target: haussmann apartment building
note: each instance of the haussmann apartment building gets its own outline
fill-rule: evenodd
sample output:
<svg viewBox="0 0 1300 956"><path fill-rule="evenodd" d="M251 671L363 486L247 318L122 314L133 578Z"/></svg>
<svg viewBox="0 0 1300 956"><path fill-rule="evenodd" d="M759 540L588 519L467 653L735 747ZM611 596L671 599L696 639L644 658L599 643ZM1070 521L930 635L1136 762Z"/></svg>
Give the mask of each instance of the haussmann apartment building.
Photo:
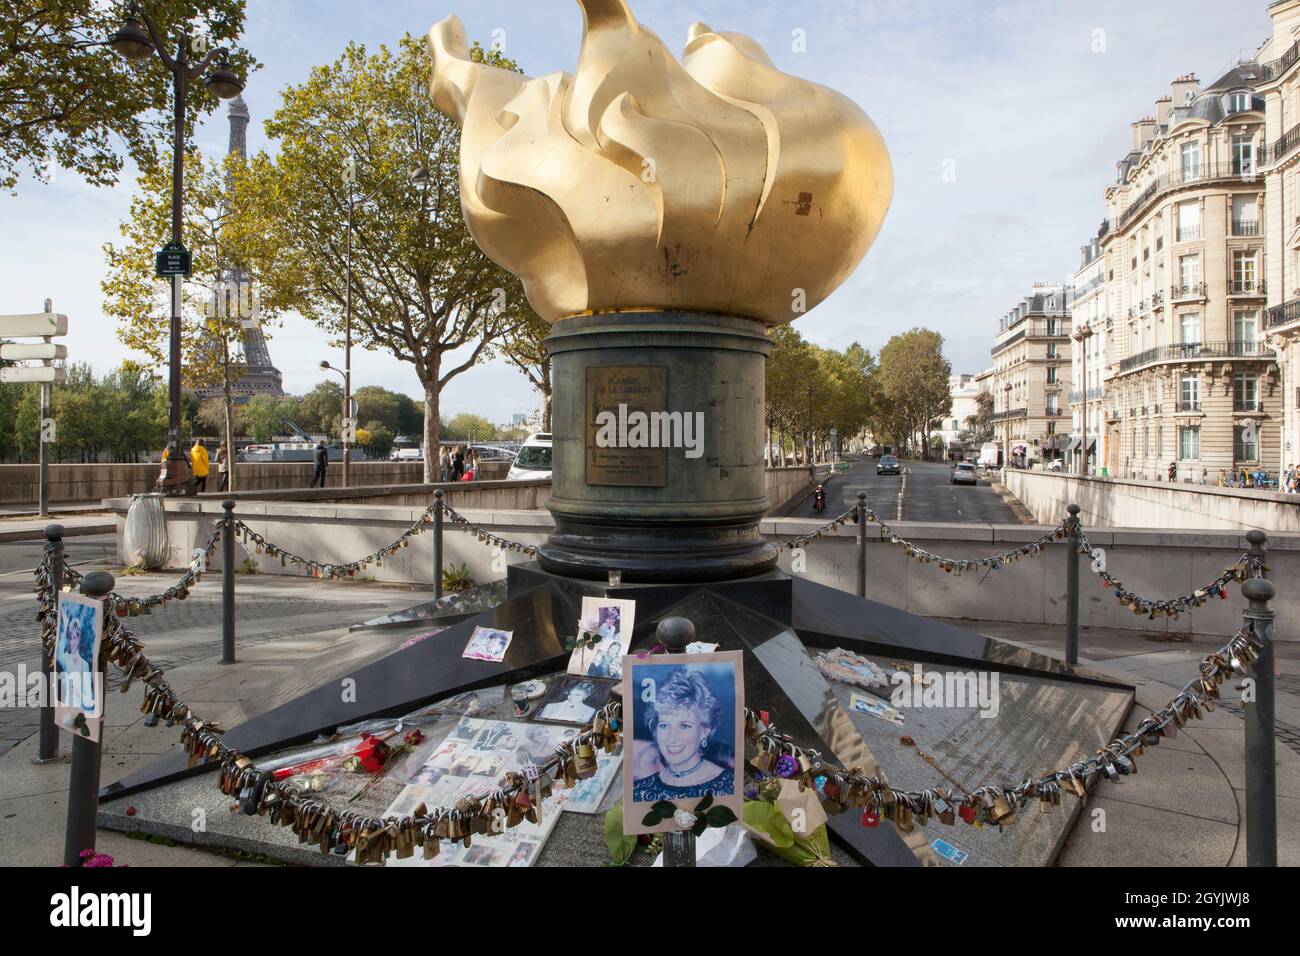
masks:
<svg viewBox="0 0 1300 956"><path fill-rule="evenodd" d="M1086 427L1090 471L1125 478L1165 480L1174 462L1177 481L1218 481L1221 470L1277 470L1283 403L1280 372L1264 329L1271 261L1265 243L1266 142L1264 69L1253 60L1239 63L1205 88L1190 74L1176 78L1151 115L1132 123L1132 150L1117 163L1117 180L1106 189L1107 218L1086 247L1076 286L1092 337L1071 341L1072 368L1081 369L1087 347L1089 412ZM1080 414L1081 395L1071 395L1073 418L1072 450L1078 451L1085 436Z"/></svg>

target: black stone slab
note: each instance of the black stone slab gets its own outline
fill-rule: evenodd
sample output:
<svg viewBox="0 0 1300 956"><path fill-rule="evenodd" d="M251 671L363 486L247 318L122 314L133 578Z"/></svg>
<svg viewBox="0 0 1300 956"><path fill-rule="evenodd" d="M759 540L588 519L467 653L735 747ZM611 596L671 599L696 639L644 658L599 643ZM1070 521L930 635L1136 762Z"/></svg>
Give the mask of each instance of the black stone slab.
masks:
<svg viewBox="0 0 1300 956"><path fill-rule="evenodd" d="M350 630L404 627L416 624L427 624L432 623L451 624L490 609L504 602L508 596L505 578L463 591L446 594L439 599L426 601L376 617L358 625L354 625Z"/></svg>
<svg viewBox="0 0 1300 956"><path fill-rule="evenodd" d="M557 590L546 588L524 594L366 666L348 676L356 681L354 702L343 702L340 683L335 680L228 730L223 739L230 746L250 756L308 741L339 726L377 717L400 716L436 700L464 691L513 680L520 680L564 666L570 653L563 648L566 637L572 634L580 609ZM174 755L101 790L101 800L116 799L145 788L217 768L215 762L188 768L185 755ZM514 632L503 662L497 663L462 658L463 650L477 624Z"/></svg>
<svg viewBox="0 0 1300 956"><path fill-rule="evenodd" d="M535 561L508 567L509 593L513 595L547 583L555 585L573 596L580 607L582 595L636 600L637 604L637 620L643 621L699 591L711 592L748 607L770 618L788 625L792 621L793 603L790 575L780 570L774 570L743 579L690 584L672 583L624 583L617 587L609 587L607 582L564 576L545 571Z"/></svg>
<svg viewBox="0 0 1300 956"><path fill-rule="evenodd" d="M879 765L835 698L827 682L810 663L798 636L787 626L709 591L700 590L651 619L653 624L661 617L676 616L688 618L695 626L697 640L719 644L719 650L743 650L746 706L767 711L778 730L845 767L858 767L870 774L879 773ZM895 826L862 827L857 813L851 811L828 818L828 833L860 864L879 866L921 866L933 861L933 855L920 836L902 834ZM641 648L654 640L650 634ZM795 658L801 658L805 666L799 667Z"/></svg>
<svg viewBox="0 0 1300 956"><path fill-rule="evenodd" d="M1064 661L942 622L797 577L793 579L793 626L805 644L822 647L841 646L866 653L897 654L911 659L942 664L969 664L976 661L991 669L1008 673L1050 677L1132 691L1131 685L1085 668L1068 666ZM1033 625L1026 625L1027 637Z"/></svg>

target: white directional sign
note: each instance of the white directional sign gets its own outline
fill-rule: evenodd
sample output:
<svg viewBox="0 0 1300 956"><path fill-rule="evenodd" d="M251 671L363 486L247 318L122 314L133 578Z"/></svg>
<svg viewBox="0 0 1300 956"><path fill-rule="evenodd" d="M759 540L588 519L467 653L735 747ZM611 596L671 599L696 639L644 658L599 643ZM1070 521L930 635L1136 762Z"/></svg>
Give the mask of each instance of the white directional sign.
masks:
<svg viewBox="0 0 1300 956"><path fill-rule="evenodd" d="M62 384L66 382L67 373L65 368L49 366L37 366L29 367L13 366L0 369L0 382L23 383L49 383Z"/></svg>
<svg viewBox="0 0 1300 956"><path fill-rule="evenodd" d="M0 337L29 337L62 336L67 334L68 318L66 314L52 313L35 313L18 315L0 315Z"/></svg>
<svg viewBox="0 0 1300 956"><path fill-rule="evenodd" d="M59 360L67 358L67 346L60 344L49 343L23 344L8 343L0 345L0 359L15 361L22 360Z"/></svg>

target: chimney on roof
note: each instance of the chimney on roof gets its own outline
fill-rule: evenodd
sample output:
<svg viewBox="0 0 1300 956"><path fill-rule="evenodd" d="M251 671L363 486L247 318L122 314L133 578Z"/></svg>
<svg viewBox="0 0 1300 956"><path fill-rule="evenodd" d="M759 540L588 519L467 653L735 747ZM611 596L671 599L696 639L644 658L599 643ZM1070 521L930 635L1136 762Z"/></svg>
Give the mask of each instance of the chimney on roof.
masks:
<svg viewBox="0 0 1300 956"><path fill-rule="evenodd" d="M1171 85L1172 107L1177 108L1187 106L1200 90L1199 81L1194 73L1188 73L1176 78Z"/></svg>
<svg viewBox="0 0 1300 956"><path fill-rule="evenodd" d="M1155 102L1156 112L1156 122L1159 127L1167 127L1172 109L1172 97L1167 95L1160 98Z"/></svg>
<svg viewBox="0 0 1300 956"><path fill-rule="evenodd" d="M1140 150L1154 138L1156 122L1152 116L1146 116L1132 124L1133 134L1133 150Z"/></svg>

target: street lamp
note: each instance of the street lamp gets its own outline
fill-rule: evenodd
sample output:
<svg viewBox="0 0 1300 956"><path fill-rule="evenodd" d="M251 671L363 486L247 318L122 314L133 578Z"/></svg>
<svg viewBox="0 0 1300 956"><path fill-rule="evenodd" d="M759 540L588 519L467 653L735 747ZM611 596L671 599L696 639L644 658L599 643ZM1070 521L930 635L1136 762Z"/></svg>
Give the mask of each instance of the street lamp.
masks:
<svg viewBox="0 0 1300 956"><path fill-rule="evenodd" d="M1011 431L1011 419L1010 412L1011 394L1013 387L1009 381L1004 387L1005 398L1004 403L1004 467L1009 466L1011 461L1010 437Z"/></svg>
<svg viewBox="0 0 1300 956"><path fill-rule="evenodd" d="M1073 340L1080 343L1082 351L1082 386L1081 390L1082 414L1081 462L1079 468L1079 474L1084 475L1088 474L1087 460L1088 450L1087 383L1087 342L1095 334L1087 322L1076 330L1072 336Z"/></svg>
<svg viewBox="0 0 1300 956"><path fill-rule="evenodd" d="M342 482L343 487L349 487L350 457L351 401L352 295L352 257L353 215L355 208L371 200L398 170L394 169L380 181L370 193L360 199L352 198L352 182L348 181L349 195L347 203L345 286L345 368L343 372L344 380L344 448ZM411 172L410 181L421 185L429 181L430 173L422 163ZM329 367L323 361L321 367Z"/></svg>
<svg viewBox="0 0 1300 956"><path fill-rule="evenodd" d="M226 48L212 49L191 67L188 60L190 39L183 29L177 41L176 54L169 55L154 23L144 10L133 5L125 21L108 39L107 44L130 62L139 62L156 52L163 65L173 75L174 97L173 169L171 248L182 249L184 128L187 86L202 75L215 60L220 62L204 79L205 84L218 98L231 99L243 90L243 82L228 67ZM180 448L181 384L181 319L183 274L171 275L171 311L169 335L169 412L168 451L158 482L164 493L180 491L187 485L190 475L189 465Z"/></svg>

